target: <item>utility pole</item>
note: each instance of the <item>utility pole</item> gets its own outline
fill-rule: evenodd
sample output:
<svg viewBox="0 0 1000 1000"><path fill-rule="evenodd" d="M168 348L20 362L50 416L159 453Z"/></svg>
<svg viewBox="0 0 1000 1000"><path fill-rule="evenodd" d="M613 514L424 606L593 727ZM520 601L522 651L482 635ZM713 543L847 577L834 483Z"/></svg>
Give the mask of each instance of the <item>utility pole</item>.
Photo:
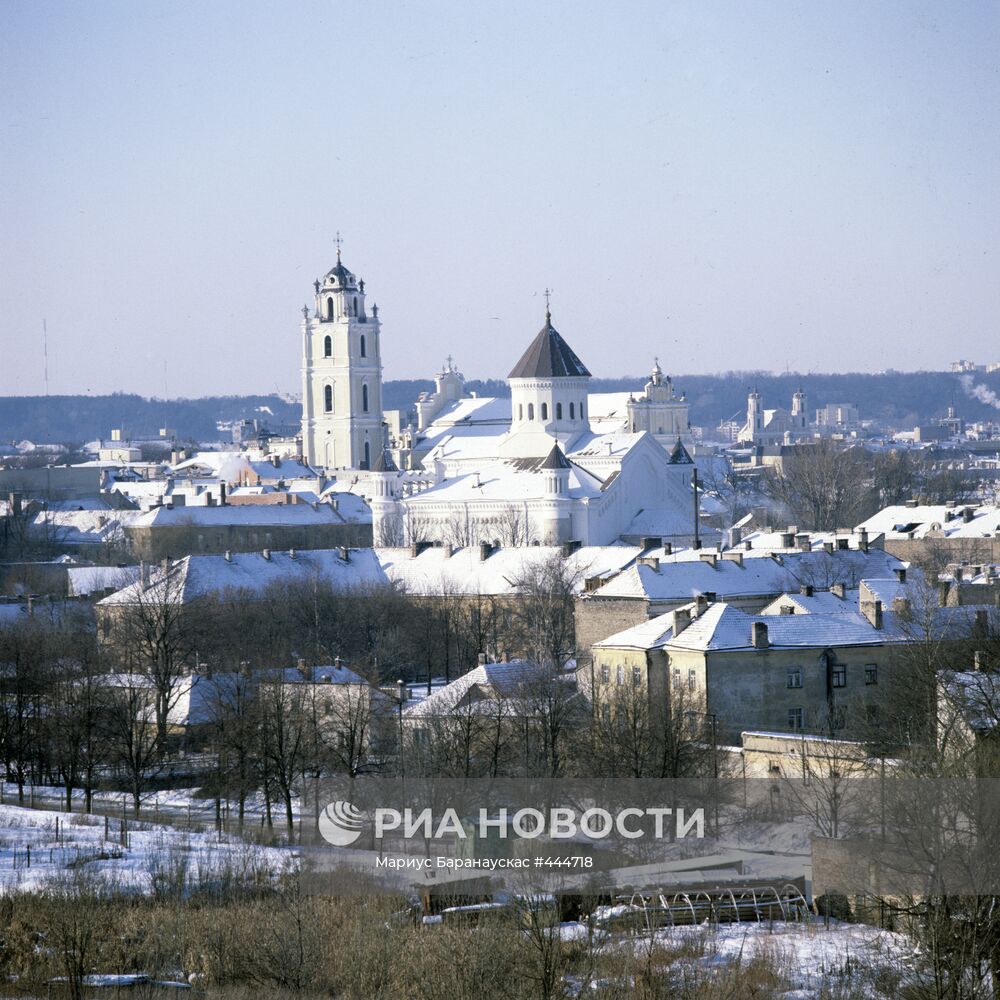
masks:
<svg viewBox="0 0 1000 1000"><path fill-rule="evenodd" d="M693 498L694 534L694 539L693 548L697 550L701 548L701 543L699 533L699 521L700 511L698 491L698 473L697 466L694 464L692 477L694 500Z"/></svg>

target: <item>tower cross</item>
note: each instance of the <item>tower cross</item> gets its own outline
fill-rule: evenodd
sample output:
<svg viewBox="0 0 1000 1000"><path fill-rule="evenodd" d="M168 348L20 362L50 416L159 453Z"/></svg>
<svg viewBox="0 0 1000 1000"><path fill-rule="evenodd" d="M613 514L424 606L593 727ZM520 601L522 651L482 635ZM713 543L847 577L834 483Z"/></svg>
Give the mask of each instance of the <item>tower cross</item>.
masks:
<svg viewBox="0 0 1000 1000"><path fill-rule="evenodd" d="M343 241L342 237L339 230L335 234L334 242L337 248L337 258L339 263L341 256L341 248Z"/></svg>
<svg viewBox="0 0 1000 1000"><path fill-rule="evenodd" d="M543 293L545 298L546 306L546 317L550 319L550 298L553 291L546 286Z"/></svg>

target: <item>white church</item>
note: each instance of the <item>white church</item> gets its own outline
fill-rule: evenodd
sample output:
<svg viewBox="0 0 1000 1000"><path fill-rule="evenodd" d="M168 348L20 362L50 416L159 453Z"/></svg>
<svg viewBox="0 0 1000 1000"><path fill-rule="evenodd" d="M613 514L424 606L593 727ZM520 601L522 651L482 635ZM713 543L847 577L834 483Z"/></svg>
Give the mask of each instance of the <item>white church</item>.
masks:
<svg viewBox="0 0 1000 1000"><path fill-rule="evenodd" d="M588 392L591 373L553 325L548 307L544 325L509 372L510 398L474 397L465 392L463 377L450 360L435 378L435 391L421 395L412 424L381 410L380 326L377 305L368 314L363 283L342 264L339 251L336 265L315 286L315 308L302 310L303 380L302 446L305 462L351 483L371 503L375 546L423 543L520 546L572 543L590 546L655 539L684 545L693 541L697 514L692 460L682 441L688 434L688 405L656 363L642 394Z"/></svg>

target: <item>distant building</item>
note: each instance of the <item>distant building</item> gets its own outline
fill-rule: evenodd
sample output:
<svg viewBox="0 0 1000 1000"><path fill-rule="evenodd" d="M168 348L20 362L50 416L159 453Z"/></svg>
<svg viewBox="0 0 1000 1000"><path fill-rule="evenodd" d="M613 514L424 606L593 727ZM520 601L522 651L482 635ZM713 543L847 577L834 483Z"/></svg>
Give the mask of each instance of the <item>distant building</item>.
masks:
<svg viewBox="0 0 1000 1000"><path fill-rule="evenodd" d="M831 431L849 431L857 428L860 424L860 417L858 405L851 403L829 403L816 411L816 423L819 428Z"/></svg>

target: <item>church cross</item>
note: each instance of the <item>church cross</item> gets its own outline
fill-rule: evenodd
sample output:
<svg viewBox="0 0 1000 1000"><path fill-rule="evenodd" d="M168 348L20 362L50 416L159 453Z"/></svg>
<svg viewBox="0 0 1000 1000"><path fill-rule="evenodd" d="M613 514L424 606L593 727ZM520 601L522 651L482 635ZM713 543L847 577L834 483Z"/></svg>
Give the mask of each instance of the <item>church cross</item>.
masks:
<svg viewBox="0 0 1000 1000"><path fill-rule="evenodd" d="M337 258L339 262L341 255L341 246L343 242L341 235L339 230L338 230L335 237L334 242L337 248Z"/></svg>

